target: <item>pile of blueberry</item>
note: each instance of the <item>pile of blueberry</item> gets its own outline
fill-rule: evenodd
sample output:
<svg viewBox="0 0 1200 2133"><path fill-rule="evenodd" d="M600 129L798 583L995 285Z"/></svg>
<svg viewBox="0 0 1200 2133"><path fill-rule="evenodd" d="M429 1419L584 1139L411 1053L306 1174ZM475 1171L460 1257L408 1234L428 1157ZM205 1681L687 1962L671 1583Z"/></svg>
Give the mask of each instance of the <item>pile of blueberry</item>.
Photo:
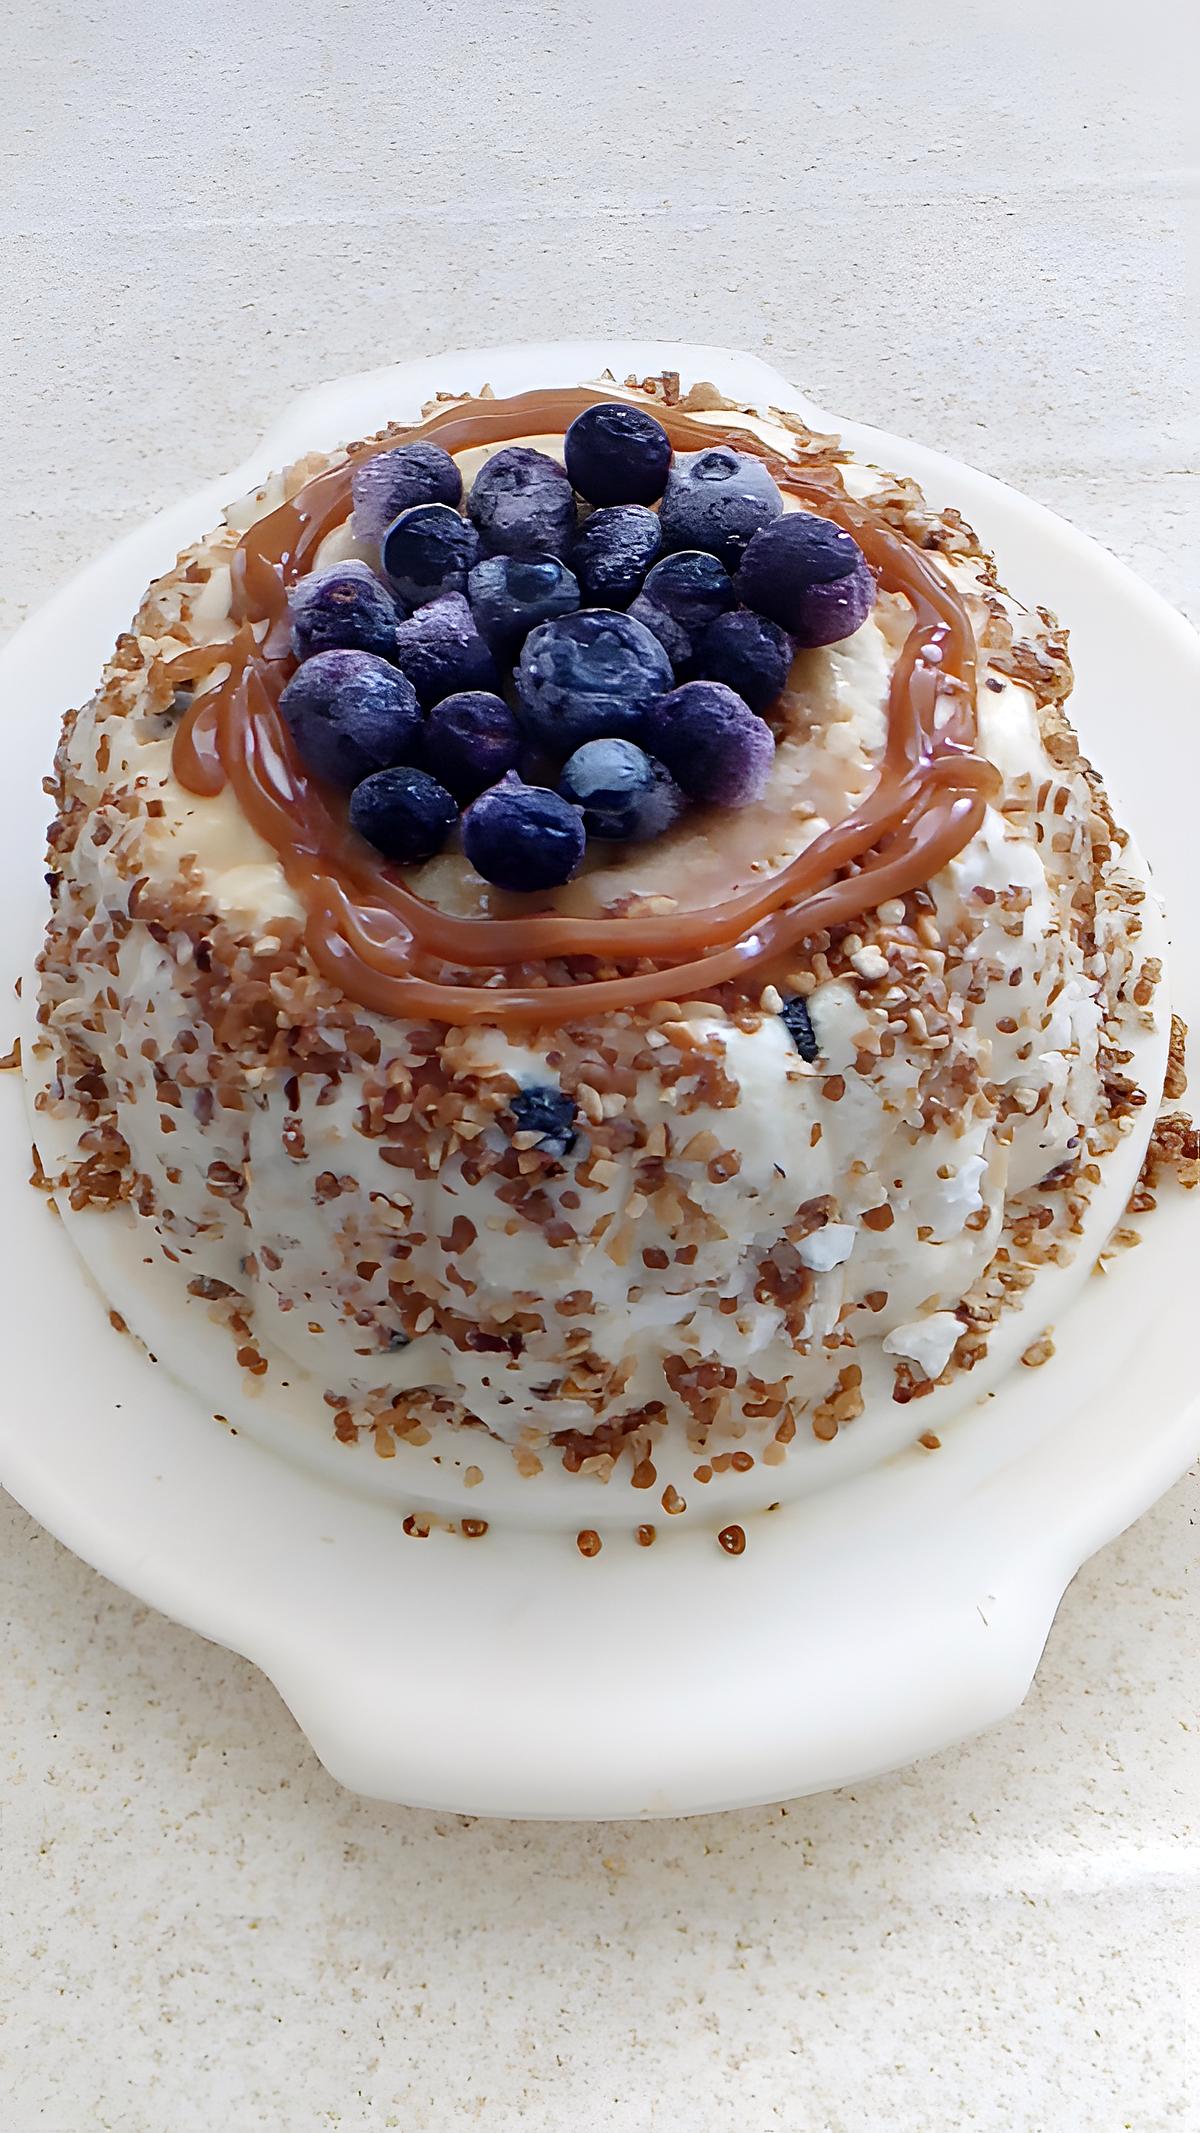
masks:
<svg viewBox="0 0 1200 2133"><path fill-rule="evenodd" d="M353 827L394 864L419 864L439 852L459 825L466 857L483 878L509 891L539 891L570 880L581 868L588 838L617 841L654 839L693 801L737 808L763 796L776 744L764 714L783 689L796 648L839 642L862 625L874 601L874 579L855 540L821 516L783 510L782 496L762 459L721 445L676 457L664 427L644 410L617 402L589 407L566 431L563 465L528 446L506 446L483 463L466 502L456 462L431 440L412 441L363 461L353 472L353 533L378 554L378 570L352 560L301 578L290 594L292 642L299 666L280 699L299 753L316 776L349 791Z"/></svg>

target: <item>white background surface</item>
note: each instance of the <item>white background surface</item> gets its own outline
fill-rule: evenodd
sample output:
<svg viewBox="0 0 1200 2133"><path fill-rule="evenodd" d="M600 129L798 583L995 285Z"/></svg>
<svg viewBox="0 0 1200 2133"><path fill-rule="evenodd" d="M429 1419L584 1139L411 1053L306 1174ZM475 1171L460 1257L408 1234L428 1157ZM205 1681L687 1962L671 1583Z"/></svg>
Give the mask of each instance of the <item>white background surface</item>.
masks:
<svg viewBox="0 0 1200 2133"><path fill-rule="evenodd" d="M746 15L706 0L677 11L613 0L362 4L59 7L25 0L13 10L0 107L0 627L145 513L239 459L294 387L454 343L614 330L723 341L762 352L822 402L973 459L1071 516L1196 614L1198 376L1185 235L1195 228L1194 62L1177 5L946 8L863 0L851 11L764 0ZM125 1599L7 1507L0 1878L0 2119L5 2133L241 2133L330 2127L717 2133L1166 2128L1192 2124L1200 2085L1196 1643L1195 1482L1180 1487L1070 1589L1029 1704L987 1739L855 1793L681 1825L504 1827L380 1808L336 1792L261 1676Z"/></svg>

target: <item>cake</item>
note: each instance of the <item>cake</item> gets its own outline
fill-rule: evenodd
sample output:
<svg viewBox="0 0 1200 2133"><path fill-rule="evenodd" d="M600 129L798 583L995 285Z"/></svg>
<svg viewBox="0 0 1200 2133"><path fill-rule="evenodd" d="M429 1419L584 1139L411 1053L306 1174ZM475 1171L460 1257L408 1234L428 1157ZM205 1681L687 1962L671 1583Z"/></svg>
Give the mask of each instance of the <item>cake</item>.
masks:
<svg viewBox="0 0 1200 2133"><path fill-rule="evenodd" d="M499 398L445 396L411 423L288 468L234 507L149 590L92 700L66 717L53 781L52 910L40 967L41 1110L67 1142L47 1181L66 1204L133 1225L195 1311L220 1326L248 1379L308 1373L344 1443L474 1428L511 1447L518 1466L646 1476L665 1441L708 1461L780 1461L799 1432L829 1441L862 1413L867 1360L904 1404L972 1369L1043 1267L1068 1253L1109 1154L1159 1096L1129 1075L1129 1031L1153 1017L1161 969L1142 942L1145 884L1064 710L1073 683L1063 629L1009 597L969 525L781 410L750 410L669 377Z"/></svg>

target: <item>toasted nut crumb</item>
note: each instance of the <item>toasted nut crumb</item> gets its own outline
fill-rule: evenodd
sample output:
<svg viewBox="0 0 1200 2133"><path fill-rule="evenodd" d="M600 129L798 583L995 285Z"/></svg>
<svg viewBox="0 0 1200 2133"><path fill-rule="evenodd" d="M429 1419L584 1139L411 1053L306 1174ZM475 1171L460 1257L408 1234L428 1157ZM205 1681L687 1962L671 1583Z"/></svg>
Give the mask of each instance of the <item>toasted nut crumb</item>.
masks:
<svg viewBox="0 0 1200 2133"><path fill-rule="evenodd" d="M1031 1368L1037 1368L1046 1363L1055 1353L1055 1343L1048 1331L1025 1349L1020 1358L1023 1364Z"/></svg>

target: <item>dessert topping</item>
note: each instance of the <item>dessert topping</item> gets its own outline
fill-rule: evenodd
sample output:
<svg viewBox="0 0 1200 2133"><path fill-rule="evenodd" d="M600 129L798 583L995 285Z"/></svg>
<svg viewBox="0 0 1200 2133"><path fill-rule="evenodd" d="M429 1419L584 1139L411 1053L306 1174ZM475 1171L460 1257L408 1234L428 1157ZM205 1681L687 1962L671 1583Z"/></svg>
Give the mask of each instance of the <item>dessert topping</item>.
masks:
<svg viewBox="0 0 1200 2133"><path fill-rule="evenodd" d="M646 574L661 552L662 536L657 512L635 503L599 509L591 513L579 530L572 552L572 565L586 604L614 608L626 607L640 589Z"/></svg>
<svg viewBox="0 0 1200 2133"><path fill-rule="evenodd" d="M697 641L711 623L735 605L735 594L727 570L717 558L704 550L681 550L666 556L650 570L630 612L659 638L677 671L687 668L694 656Z"/></svg>
<svg viewBox="0 0 1200 2133"><path fill-rule="evenodd" d="M395 657L400 668L411 680L422 708L427 710L446 696L461 691L494 689L500 677L492 653L478 631L466 598L460 593L449 593L421 607L395 628Z"/></svg>
<svg viewBox="0 0 1200 2133"><path fill-rule="evenodd" d="M398 615L394 602L366 562L349 561L299 579L289 594L292 648L300 661L331 649L355 649L386 658L393 656Z"/></svg>
<svg viewBox="0 0 1200 2133"><path fill-rule="evenodd" d="M771 730L734 691L720 683L692 681L658 699L649 709L643 725L644 738L690 798L726 807L742 807L763 797L776 748Z"/></svg>
<svg viewBox="0 0 1200 2133"><path fill-rule="evenodd" d="M458 821L458 808L450 793L428 773L409 765L379 771L360 782L352 796L349 809L352 827L392 863L403 865L423 864L442 849Z"/></svg>
<svg viewBox="0 0 1200 2133"><path fill-rule="evenodd" d="M454 460L444 448L429 440L417 439L355 461L351 479L352 523L356 538L365 543L378 542L398 513L411 506L432 502L458 507L463 493L462 477Z"/></svg>
<svg viewBox="0 0 1200 2133"><path fill-rule="evenodd" d="M567 760L559 780L559 792L581 811L586 834L608 841L646 841L661 835L683 812L686 798L664 765L628 739L606 738L586 743Z"/></svg>
<svg viewBox="0 0 1200 2133"><path fill-rule="evenodd" d="M591 609L538 626L526 639L516 671L516 686L524 724L531 737L561 759L588 740L615 736L637 738L646 709L672 685L671 663L658 638L631 616L614 610Z"/></svg>
<svg viewBox="0 0 1200 2133"><path fill-rule="evenodd" d="M672 447L668 433L656 418L644 410L622 402L602 402L585 409L570 425L564 437L564 455L568 477L576 490L593 506L653 503L663 495L672 461Z"/></svg>
<svg viewBox="0 0 1200 2133"><path fill-rule="evenodd" d="M368 651L334 650L318 653L300 666L282 691L278 704L302 761L315 775L340 788L351 788L374 772L410 760L419 740L422 721L416 694L409 680L386 660Z"/></svg>
<svg viewBox="0 0 1200 2133"><path fill-rule="evenodd" d="M515 714L499 695L482 691L464 691L443 698L430 712L424 734L425 761L442 783L464 804L520 766L522 748L521 733Z"/></svg>
<svg viewBox="0 0 1200 2133"><path fill-rule="evenodd" d="M454 508L442 503L425 503L407 507L388 525L379 547L382 569L394 594L411 611L447 593L464 593L468 576L480 553L479 533Z"/></svg>
<svg viewBox="0 0 1200 2133"><path fill-rule="evenodd" d="M525 784L515 772L509 772L499 783L487 789L467 810L462 821L463 849L472 866L485 879L502 888L521 893L547 889L570 881L578 872L584 857L586 838L580 811L554 791Z"/></svg>
<svg viewBox="0 0 1200 2133"><path fill-rule="evenodd" d="M576 498L564 468L555 460L531 447L515 445L502 449L486 461L477 474L468 499L468 514L482 536L485 553L529 556L567 554L575 532L577 516Z"/></svg>
<svg viewBox="0 0 1200 2133"><path fill-rule="evenodd" d="M531 629L541 623L575 611L580 607L580 588L574 573L555 556L516 557L504 555L484 559L471 571L467 591L477 627L498 657L514 658Z"/></svg>
<svg viewBox="0 0 1200 2133"><path fill-rule="evenodd" d="M695 657L696 672L707 679L725 684L743 698L751 710L762 715L779 696L786 683L796 649L792 640L775 622L744 608L719 615L701 636Z"/></svg>
<svg viewBox="0 0 1200 2133"><path fill-rule="evenodd" d="M767 616L790 633L798 645L814 647L841 641L862 626L875 601L875 581L858 544L849 534L823 517L807 512L794 512L758 533L747 547L736 581L737 592L748 607Z"/></svg>
<svg viewBox="0 0 1200 2133"><path fill-rule="evenodd" d="M742 452L730 445L723 444L697 452L678 454L674 460L660 510L664 545L670 549L704 549L718 556L729 569L736 568L752 536L783 513L783 495L761 455Z"/></svg>

